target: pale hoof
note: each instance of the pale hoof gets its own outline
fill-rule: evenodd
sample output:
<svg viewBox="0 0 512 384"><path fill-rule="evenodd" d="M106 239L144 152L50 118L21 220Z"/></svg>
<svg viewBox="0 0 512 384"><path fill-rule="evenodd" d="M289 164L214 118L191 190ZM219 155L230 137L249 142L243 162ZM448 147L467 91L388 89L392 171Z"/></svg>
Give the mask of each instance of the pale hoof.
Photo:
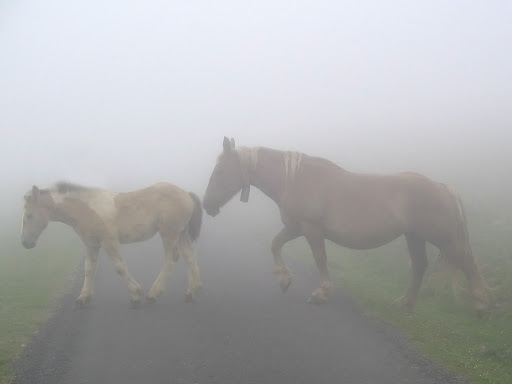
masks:
<svg viewBox="0 0 512 384"><path fill-rule="evenodd" d="M91 296L84 297L80 296L75 300L75 306L78 308L82 308L86 306L90 303L91 299Z"/></svg>
<svg viewBox="0 0 512 384"><path fill-rule="evenodd" d="M141 299L139 298L131 298L130 300L130 304L132 308L136 308L140 306L141 302Z"/></svg>
<svg viewBox="0 0 512 384"><path fill-rule="evenodd" d="M191 293L186 293L185 296L185 301L186 303L190 303L195 301L195 298L193 294Z"/></svg>
<svg viewBox="0 0 512 384"><path fill-rule="evenodd" d="M195 302L197 298L201 295L202 291L202 285L200 285L196 287L197 288L187 290L186 294L185 295L185 302L189 303L190 302Z"/></svg>
<svg viewBox="0 0 512 384"><path fill-rule="evenodd" d="M475 309L477 313L478 316L481 317L487 313L491 313L494 308L496 304L495 303L491 304L488 299L484 297L483 299L479 298L475 299Z"/></svg>
<svg viewBox="0 0 512 384"><path fill-rule="evenodd" d="M283 293L285 293L290 285L292 279L291 274L288 268L284 266L282 267L277 267L274 269L274 273L277 277L280 287Z"/></svg>
<svg viewBox="0 0 512 384"><path fill-rule="evenodd" d="M322 297L319 295L312 294L306 301L307 303L316 304L323 304L327 302L327 298L326 297Z"/></svg>
<svg viewBox="0 0 512 384"><path fill-rule="evenodd" d="M320 288L316 289L312 294L310 298L306 301L309 303L320 304L327 302L328 299L332 290L332 283L328 281L326 281L321 284Z"/></svg>
<svg viewBox="0 0 512 384"><path fill-rule="evenodd" d="M408 312L412 311L413 307L413 305L408 298L404 296L397 299L392 303L392 307L398 310L406 311Z"/></svg>
<svg viewBox="0 0 512 384"><path fill-rule="evenodd" d="M197 298L201 295L202 291L202 285L200 285L196 287L197 288L187 290L186 294L185 295L185 302L189 303L190 302L195 302Z"/></svg>
<svg viewBox="0 0 512 384"><path fill-rule="evenodd" d="M478 318L482 319L487 318L491 318L492 316L493 311L497 308L496 304L490 305L492 304L486 303L478 303L475 307L476 314Z"/></svg>
<svg viewBox="0 0 512 384"><path fill-rule="evenodd" d="M139 287L137 290L135 295L130 298L130 302L133 309L134 308L138 307L141 303L141 298L143 295L143 290Z"/></svg>
<svg viewBox="0 0 512 384"><path fill-rule="evenodd" d="M281 281L280 283L280 287L283 293L285 293L289 287L291 283L291 278L290 278L285 281Z"/></svg>

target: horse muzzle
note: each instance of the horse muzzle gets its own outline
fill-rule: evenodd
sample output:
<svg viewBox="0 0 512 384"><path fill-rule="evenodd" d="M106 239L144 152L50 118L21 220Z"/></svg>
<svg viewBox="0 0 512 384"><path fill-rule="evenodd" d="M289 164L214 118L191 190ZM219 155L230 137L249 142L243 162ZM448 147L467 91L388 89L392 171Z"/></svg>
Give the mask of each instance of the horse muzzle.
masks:
<svg viewBox="0 0 512 384"><path fill-rule="evenodd" d="M36 245L37 244L33 241L31 241L23 240L22 243L23 247L27 249L31 249L35 247Z"/></svg>
<svg viewBox="0 0 512 384"><path fill-rule="evenodd" d="M220 208L212 208L210 207L206 208L205 206L205 210L208 215L212 217L214 217L219 214L220 210Z"/></svg>

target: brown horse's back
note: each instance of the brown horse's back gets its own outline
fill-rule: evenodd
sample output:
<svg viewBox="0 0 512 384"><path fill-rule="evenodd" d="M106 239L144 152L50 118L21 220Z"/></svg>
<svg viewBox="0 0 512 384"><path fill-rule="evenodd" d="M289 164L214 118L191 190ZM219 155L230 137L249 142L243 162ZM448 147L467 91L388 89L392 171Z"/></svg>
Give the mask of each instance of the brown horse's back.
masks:
<svg viewBox="0 0 512 384"><path fill-rule="evenodd" d="M120 193L115 196L115 202L117 210L116 221L120 242L125 243L135 242L145 240L155 235L158 231L174 229L181 231L186 227L195 209L195 205L193 200L188 193L179 187L169 183L161 182L139 190ZM135 232L133 228L139 228Z"/></svg>
<svg viewBox="0 0 512 384"><path fill-rule="evenodd" d="M358 249L368 249L383 245L404 233L417 233L427 241L438 245L456 229L456 218L451 193L447 187L419 174L408 172L387 175L351 173L324 159L305 157L301 163L301 169L282 202L282 210L288 219L313 223L320 226L326 238L346 247Z"/></svg>

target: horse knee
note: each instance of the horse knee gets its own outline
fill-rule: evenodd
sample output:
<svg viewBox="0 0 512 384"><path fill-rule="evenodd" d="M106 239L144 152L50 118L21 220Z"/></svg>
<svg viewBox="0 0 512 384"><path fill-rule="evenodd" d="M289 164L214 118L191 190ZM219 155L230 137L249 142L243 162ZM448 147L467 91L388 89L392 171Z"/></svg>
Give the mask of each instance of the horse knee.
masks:
<svg viewBox="0 0 512 384"><path fill-rule="evenodd" d="M114 268L117 274L121 276L121 277L125 277L127 274L125 265L119 260L114 260L113 263Z"/></svg>
<svg viewBox="0 0 512 384"><path fill-rule="evenodd" d="M276 254L281 250L281 246L280 242L276 239L274 239L271 244L271 250L272 254Z"/></svg>

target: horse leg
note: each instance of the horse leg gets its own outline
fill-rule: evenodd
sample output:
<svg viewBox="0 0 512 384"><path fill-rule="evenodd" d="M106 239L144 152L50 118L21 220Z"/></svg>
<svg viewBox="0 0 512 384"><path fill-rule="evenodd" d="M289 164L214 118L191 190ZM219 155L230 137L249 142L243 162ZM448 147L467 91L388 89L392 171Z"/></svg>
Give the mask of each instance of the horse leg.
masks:
<svg viewBox="0 0 512 384"><path fill-rule="evenodd" d="M426 241L411 234L405 235L411 261L411 281L405 295L399 298L394 302L394 306L403 309L411 310L415 304L424 275L428 265L428 261L426 253Z"/></svg>
<svg viewBox="0 0 512 384"><path fill-rule="evenodd" d="M130 274L127 269L125 261L120 254L119 249L119 243L110 243L112 244L107 244L104 248L107 254L110 258L113 265L116 271L122 278L126 283L131 296L130 300L132 305L136 305L140 303L141 298L142 290L140 286L137 282Z"/></svg>
<svg viewBox="0 0 512 384"><path fill-rule="evenodd" d="M186 301L188 302L192 301L196 298L200 291L202 287L200 275L200 271L198 266L196 256L196 252L187 234L183 233L182 234L179 241L178 250L181 254L185 260L187 266L188 272L188 285L186 295Z"/></svg>
<svg viewBox="0 0 512 384"><path fill-rule="evenodd" d="M307 233L305 236L314 256L315 262L320 273L321 283L319 287L315 290L307 301L313 303L323 303L327 301L332 291L332 283L329 276L327 266L327 260L324 237L320 234L316 234Z"/></svg>
<svg viewBox="0 0 512 384"><path fill-rule="evenodd" d="M291 274L289 270L285 264L282 258L282 247L288 242L298 237L300 234L296 232L290 230L290 228L285 226L274 238L272 242L271 249L273 255L274 267L274 274L276 275L282 291L284 294L291 283Z"/></svg>
<svg viewBox="0 0 512 384"><path fill-rule="evenodd" d="M164 264L160 272L149 291L145 299L149 302L155 302L158 298L164 291L166 282L172 272L174 265L175 261L179 256L177 249L175 249L177 241L177 235L171 231L163 232L161 230L160 234L162 239L164 251Z"/></svg>
<svg viewBox="0 0 512 384"><path fill-rule="evenodd" d="M87 246L87 253L85 258L84 277L84 282L82 290L79 296L74 302L79 306L83 306L87 304L90 300L94 291L94 286L95 275L97 267L97 262L99 254L100 248L99 246Z"/></svg>

